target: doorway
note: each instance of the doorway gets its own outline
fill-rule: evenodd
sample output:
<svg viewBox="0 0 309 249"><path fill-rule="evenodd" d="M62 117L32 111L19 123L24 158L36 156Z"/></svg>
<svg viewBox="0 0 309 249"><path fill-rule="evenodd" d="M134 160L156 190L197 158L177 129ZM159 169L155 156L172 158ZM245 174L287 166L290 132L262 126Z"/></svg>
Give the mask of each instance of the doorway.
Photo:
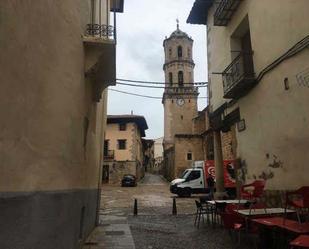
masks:
<svg viewBox="0 0 309 249"><path fill-rule="evenodd" d="M102 183L108 183L109 181L109 165L103 165L102 179Z"/></svg>

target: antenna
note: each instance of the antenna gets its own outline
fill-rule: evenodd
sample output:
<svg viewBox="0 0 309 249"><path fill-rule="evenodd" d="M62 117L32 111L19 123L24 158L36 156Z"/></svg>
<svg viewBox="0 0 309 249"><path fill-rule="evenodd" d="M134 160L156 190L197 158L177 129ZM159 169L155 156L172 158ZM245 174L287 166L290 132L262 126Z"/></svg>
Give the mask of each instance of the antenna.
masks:
<svg viewBox="0 0 309 249"><path fill-rule="evenodd" d="M179 30L179 19L177 17L176 21L177 25L177 30Z"/></svg>

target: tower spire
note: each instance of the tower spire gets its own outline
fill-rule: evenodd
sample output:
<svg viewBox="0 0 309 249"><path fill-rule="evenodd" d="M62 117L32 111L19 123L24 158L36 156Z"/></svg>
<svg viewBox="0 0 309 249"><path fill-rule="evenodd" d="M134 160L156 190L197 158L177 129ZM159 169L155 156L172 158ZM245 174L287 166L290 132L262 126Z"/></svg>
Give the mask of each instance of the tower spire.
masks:
<svg viewBox="0 0 309 249"><path fill-rule="evenodd" d="M177 30L179 30L179 19L177 17L176 21L177 25Z"/></svg>

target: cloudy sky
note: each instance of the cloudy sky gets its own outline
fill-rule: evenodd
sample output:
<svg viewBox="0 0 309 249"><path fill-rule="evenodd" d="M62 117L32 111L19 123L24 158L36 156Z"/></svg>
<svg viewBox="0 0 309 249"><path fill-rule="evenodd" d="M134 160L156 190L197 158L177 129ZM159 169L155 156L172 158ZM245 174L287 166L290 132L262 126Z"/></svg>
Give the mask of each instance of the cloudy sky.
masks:
<svg viewBox="0 0 309 249"><path fill-rule="evenodd" d="M173 32L176 28L176 20L178 17L180 24L180 29L192 37L194 41L193 50L193 58L196 65L194 76L196 82L201 81L206 81L207 77L206 54L206 26L186 24L186 20L195 0L125 0L124 13L117 14L117 78L150 81L164 81L164 73L162 68L164 61L163 40ZM142 115L146 118L149 128L146 132L146 138L155 138L163 136L163 106L160 99L151 99L127 95L117 92L109 91L108 102L108 114L130 114L132 110L135 115ZM151 96L162 97L163 89L155 89L141 88L118 85L109 89L111 89ZM199 99L199 109L206 107L206 99ZM200 88L200 96L206 96L206 88Z"/></svg>

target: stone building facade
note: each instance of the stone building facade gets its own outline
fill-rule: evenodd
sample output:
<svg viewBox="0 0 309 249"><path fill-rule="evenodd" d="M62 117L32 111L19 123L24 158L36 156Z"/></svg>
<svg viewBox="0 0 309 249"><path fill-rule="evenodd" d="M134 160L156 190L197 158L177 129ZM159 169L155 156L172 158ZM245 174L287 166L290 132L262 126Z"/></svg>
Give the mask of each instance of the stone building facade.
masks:
<svg viewBox="0 0 309 249"><path fill-rule="evenodd" d="M154 172L155 159L154 158L154 140L150 139L142 139L143 155L143 163L145 170L145 172Z"/></svg>
<svg viewBox="0 0 309 249"><path fill-rule="evenodd" d="M161 138L154 139L154 173L157 173L162 174L163 158L163 137L159 137Z"/></svg>
<svg viewBox="0 0 309 249"><path fill-rule="evenodd" d="M231 153L241 160L239 172L243 182L251 182L256 179L263 179L267 180L266 189L270 192L294 189L304 185L308 185L308 169L307 164L309 157L307 150L309 143L309 132L308 127L309 113L307 109L309 102L309 91L308 87L309 63L308 39L309 23L303 21L307 19L309 2L305 0L281 0L279 9L277 0L259 1L252 0L212 1L200 1L196 0L188 18L187 22L207 25L208 69L209 91L209 109L215 144L219 149L215 150L216 172L222 170L222 152ZM220 147L230 135L232 142L229 150L224 152ZM217 179L218 189L223 191L223 179ZM227 135L221 137L222 132Z"/></svg>
<svg viewBox="0 0 309 249"><path fill-rule="evenodd" d="M0 77L0 170L1 174L0 187L0 248L37 249L71 249L80 248L84 240L96 224L100 193L101 167L103 163L103 147L102 140L105 127L107 86L115 81L115 38L111 32L114 28L109 25L110 9L122 12L122 7L113 9L110 1L93 1L77 0L55 1L36 1L2 0L0 4L1 13L0 32L0 66L1 70ZM110 31L102 35L102 29Z"/></svg>
<svg viewBox="0 0 309 249"><path fill-rule="evenodd" d="M107 120L107 125L105 137L104 148L103 182L114 184L120 184L124 174L131 174L136 176L139 181L144 176L145 171L144 158L144 152L142 140L142 137L145 137L145 131L148 127L145 119L143 116L133 115L108 115Z"/></svg>

